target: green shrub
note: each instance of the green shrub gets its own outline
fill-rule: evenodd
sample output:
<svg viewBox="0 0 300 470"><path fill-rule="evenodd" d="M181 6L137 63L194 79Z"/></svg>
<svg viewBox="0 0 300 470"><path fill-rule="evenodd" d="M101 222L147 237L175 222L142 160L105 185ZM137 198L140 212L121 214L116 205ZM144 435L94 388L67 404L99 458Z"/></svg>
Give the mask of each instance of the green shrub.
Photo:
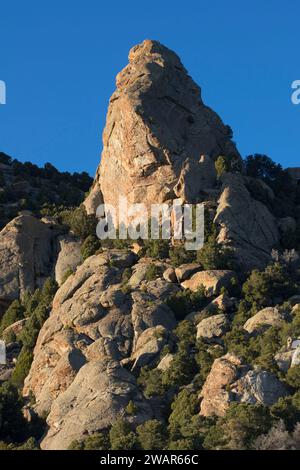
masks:
<svg viewBox="0 0 300 470"><path fill-rule="evenodd" d="M281 397L278 402L271 406L270 411L271 415L277 419L282 419L284 422L288 430L291 431L293 430L295 425L300 421L300 391L297 391L293 396Z"/></svg>
<svg viewBox="0 0 300 470"><path fill-rule="evenodd" d="M12 379L13 383L20 388L29 372L33 356L33 351L39 332L45 321L48 317L50 312L54 295L57 289L57 283L49 277L45 282L43 287L36 296L37 305L28 296L26 300L27 306L26 312L30 314L29 318L20 334L18 339L22 342L22 348L17 360L16 366L13 372ZM34 310L32 311L33 306L35 306Z"/></svg>
<svg viewBox="0 0 300 470"><path fill-rule="evenodd" d="M162 380L163 385L167 387L173 387L177 388L181 386L189 384L196 374L198 370L196 362L194 356L185 351L179 350L174 356L172 360L169 368L163 373Z"/></svg>
<svg viewBox="0 0 300 470"><path fill-rule="evenodd" d="M23 385L24 381L30 370L31 365L33 357L33 353L32 350L26 347L23 347L18 357L17 362L12 374L12 379L11 377L12 382L16 387L20 387Z"/></svg>
<svg viewBox="0 0 300 470"><path fill-rule="evenodd" d="M62 277L61 284L65 283L65 282L70 276L74 274L74 272L72 268L70 266L64 273Z"/></svg>
<svg viewBox="0 0 300 470"><path fill-rule="evenodd" d="M80 441L76 440L77 441L74 441L69 445L68 450L109 450L110 445L108 437L106 433L96 433L98 434L91 435Z"/></svg>
<svg viewBox="0 0 300 470"><path fill-rule="evenodd" d="M279 303L295 294L297 290L295 282L291 280L284 267L280 263L276 263L269 266L263 271L254 270L248 279L244 284L242 288L245 298L251 305L261 308Z"/></svg>
<svg viewBox="0 0 300 470"><path fill-rule="evenodd" d="M141 257L149 257L161 260L162 259L168 258L169 254L169 240L154 240L148 239L150 240L144 240L144 243L142 248L139 253L140 258Z"/></svg>
<svg viewBox="0 0 300 470"><path fill-rule="evenodd" d="M234 269L236 264L234 261L233 253L231 249L223 246L217 242L214 234L209 237L208 241L204 244L203 248L197 252L197 261L202 265L203 269L207 270L230 269Z"/></svg>
<svg viewBox="0 0 300 470"><path fill-rule="evenodd" d="M120 417L112 426L109 433L110 442L112 450L134 450L137 446L137 439L135 433L133 432L129 423Z"/></svg>
<svg viewBox="0 0 300 470"><path fill-rule="evenodd" d="M2 318L0 324L0 336L6 328L17 321L23 319L24 317L25 310L23 306L21 304L19 300L14 300L5 313Z"/></svg>
<svg viewBox="0 0 300 470"><path fill-rule="evenodd" d="M286 381L288 384L289 385L295 389L300 389L300 365L296 365L296 366L291 367L288 371L286 375Z"/></svg>
<svg viewBox="0 0 300 470"><path fill-rule="evenodd" d="M217 159L215 163L215 167L217 172L218 179L219 178L226 172L231 172L236 171L240 172L242 168L242 164L237 156L232 154L233 155L219 156Z"/></svg>
<svg viewBox="0 0 300 470"><path fill-rule="evenodd" d="M211 348L207 345L203 339L197 340L196 347L195 360L199 368L199 376L203 384L207 377L207 376L211 369L213 363L216 358L221 357L224 353L222 346Z"/></svg>
<svg viewBox="0 0 300 470"><path fill-rule="evenodd" d="M81 251L82 259L85 260L89 257L95 254L101 247L101 243L97 236L93 234L89 234L85 239L81 247Z"/></svg>
<svg viewBox="0 0 300 470"><path fill-rule="evenodd" d="M0 387L0 440L7 442L20 442L24 436L26 423L22 413L23 402L16 387L11 382L5 382Z"/></svg>
<svg viewBox="0 0 300 470"><path fill-rule="evenodd" d="M151 369L146 366L140 369L140 374L137 381L138 385L142 387L145 397L149 398L153 396L163 396L166 392L166 386L162 382L162 372L158 369Z"/></svg>
<svg viewBox="0 0 300 470"><path fill-rule="evenodd" d="M195 346L196 333L196 329L192 322L187 321L183 321L176 327L175 334L177 337L177 351L174 355L169 368L162 373L162 384L167 387L173 387L177 388L181 386L186 385L191 381L198 371L196 360L192 351Z"/></svg>
<svg viewBox="0 0 300 470"><path fill-rule="evenodd" d="M12 343L16 341L17 339L16 335L12 330L7 332L6 332L2 334L2 337L6 344Z"/></svg>
<svg viewBox="0 0 300 470"><path fill-rule="evenodd" d="M132 275L132 269L128 267L126 268L125 268L122 274L122 284L125 285L127 284Z"/></svg>
<svg viewBox="0 0 300 470"><path fill-rule="evenodd" d="M208 300L206 296L206 292L204 286L200 286L196 292L193 292L187 289L182 291L179 291L171 295L166 301L166 303L171 309L174 313L177 320L181 320L185 318L190 312L197 310L201 310L208 304Z"/></svg>
<svg viewBox="0 0 300 470"><path fill-rule="evenodd" d="M125 410L127 414L128 415L133 416L137 413L138 409L134 402L131 399L128 404L125 409Z"/></svg>
<svg viewBox="0 0 300 470"><path fill-rule="evenodd" d="M192 393L186 389L182 389L176 396L171 406L172 411L169 417L169 421L168 430L169 431L171 440L176 440L184 438L190 438L198 440L200 436L199 435L199 429L196 430L192 425L193 417L199 416L200 406L200 402L198 397L196 393Z"/></svg>
<svg viewBox="0 0 300 470"><path fill-rule="evenodd" d="M151 281L157 279L161 274L161 269L157 266L154 264L150 264L147 268L145 275L145 280L147 281Z"/></svg>
<svg viewBox="0 0 300 470"><path fill-rule="evenodd" d="M62 212L60 215L61 222L69 227L72 232L79 238L83 241L90 235L95 236L96 232L97 220L93 215L87 215L86 211L83 205L79 207L72 211L71 210Z"/></svg>
<svg viewBox="0 0 300 470"><path fill-rule="evenodd" d="M215 167L217 172L218 179L219 178L221 177L223 173L227 172L230 169L225 157L223 156L219 156L216 161L215 163Z"/></svg>
<svg viewBox="0 0 300 470"><path fill-rule="evenodd" d="M172 266L177 267L183 264L188 263L196 262L196 252L191 250L186 250L184 246L175 246L170 248L169 252L169 256Z"/></svg>
<svg viewBox="0 0 300 470"><path fill-rule="evenodd" d="M223 418L219 418L216 425L211 427L205 439L203 444L206 449L227 449L231 450L246 449L251 449L252 446L255 440L259 435L267 433L273 423L268 409L261 405L257 404L253 405L242 403L243 404L232 403Z"/></svg>
<svg viewBox="0 0 300 470"><path fill-rule="evenodd" d="M167 435L166 428L160 421L153 419L155 420L149 420L142 424L138 426L136 430L138 442L140 447L144 450L160 450L164 449L167 442Z"/></svg>

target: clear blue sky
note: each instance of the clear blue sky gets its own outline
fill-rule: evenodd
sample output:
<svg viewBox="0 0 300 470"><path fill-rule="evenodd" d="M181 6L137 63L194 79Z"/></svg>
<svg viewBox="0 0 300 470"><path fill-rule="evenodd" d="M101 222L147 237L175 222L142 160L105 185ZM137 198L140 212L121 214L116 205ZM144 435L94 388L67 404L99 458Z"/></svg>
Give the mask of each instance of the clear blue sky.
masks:
<svg viewBox="0 0 300 470"><path fill-rule="evenodd" d="M253 0L246 2L239 0L152 0L148 1L54 0L10 0L0 2L0 79L7 83L7 105L0 105L0 149L22 161L29 160L40 165L48 161L62 170L79 171L86 170L93 175L100 158L102 133L109 98L115 87L115 74L126 65L129 48L146 38L157 39L178 53L189 72L201 87L205 103L218 112L226 124L231 125L239 149L243 156L253 153L265 153L285 166L300 165L300 107L291 104L291 82L300 78L299 58L300 30L300 0Z"/></svg>

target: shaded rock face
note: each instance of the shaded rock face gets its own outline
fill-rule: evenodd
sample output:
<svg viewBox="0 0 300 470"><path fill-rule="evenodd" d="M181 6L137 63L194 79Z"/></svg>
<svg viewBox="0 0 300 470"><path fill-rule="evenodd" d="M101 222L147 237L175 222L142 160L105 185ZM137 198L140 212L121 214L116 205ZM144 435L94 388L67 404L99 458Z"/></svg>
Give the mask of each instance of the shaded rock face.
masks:
<svg viewBox="0 0 300 470"><path fill-rule="evenodd" d="M214 184L215 176L212 160L221 155L234 155L239 160L239 154L231 138L229 129L224 125L218 115L202 103L200 89L188 75L179 58L176 54L156 41L147 40L131 49L129 56L129 63L118 75L116 79L117 88L110 100L105 129L103 135L103 152L93 188L86 202L86 207L90 212L97 201L101 201L102 193L104 201L117 207L120 195L127 197L129 202L143 202L148 206L152 203L163 202L175 198L175 193L192 200L201 190Z"/></svg>
<svg viewBox="0 0 300 470"><path fill-rule="evenodd" d="M57 260L55 266L55 279L59 286L61 285L64 279L66 272L70 269L75 272L76 267L82 262L82 258L80 248L80 242L75 238L71 236L60 236L57 241L58 245L58 255Z"/></svg>
<svg viewBox="0 0 300 470"><path fill-rule="evenodd" d="M224 314L217 314L202 320L197 326L197 338L203 338L209 340L216 339L220 337L228 330L229 326L229 322L227 316Z"/></svg>
<svg viewBox="0 0 300 470"><path fill-rule="evenodd" d="M273 307L267 307L256 314L247 320L247 321L244 325L244 329L250 334L260 329L269 327L274 326L281 326L284 321L284 314L280 313L278 309Z"/></svg>
<svg viewBox="0 0 300 470"><path fill-rule="evenodd" d="M54 402L47 420L50 427L41 444L41 448L45 450L62 450L67 448L71 442L80 436L84 436L87 432L92 433L109 427L114 420L123 413L129 401L133 401L139 409L139 417L134 421L138 424L153 417L151 408L137 388L136 379L116 362L112 361L97 361L89 363L82 367L70 387Z"/></svg>
<svg viewBox="0 0 300 470"><path fill-rule="evenodd" d="M264 204L252 198L244 183L242 175L238 174L226 174L223 178L223 188L214 222L219 226L220 230L218 241L232 247L236 254L241 265L246 269L264 267L270 261L272 249L279 243L279 233L276 220Z"/></svg>
<svg viewBox="0 0 300 470"><path fill-rule="evenodd" d="M180 287L161 278L151 281L144 281L142 288L138 286L127 291L122 283L122 275L125 269L134 265L136 258L135 253L118 250L111 250L90 257L68 278L55 295L52 312L40 331L34 351L34 359L22 393L27 396L32 392L36 398L35 411L39 414L50 413L48 419L49 430L42 444L44 449L64 449L75 439L83 438L86 432L90 433L108 427L125 409L130 400L135 401L139 411L135 419L142 421L151 418L152 412L148 404L138 390L135 378L129 370L137 371L143 366L157 360L163 347L172 341L172 331L176 325L173 313L164 302L169 295L178 291Z"/></svg>
<svg viewBox="0 0 300 470"><path fill-rule="evenodd" d="M276 376L266 371L249 370L249 367L242 365L241 360L233 354L227 353L226 355L215 360L200 394L201 401L200 412L201 416L224 416L231 402L246 403L252 404L259 403L269 407L280 399L279 398L287 395L288 393L284 385L278 380Z"/></svg>
<svg viewBox="0 0 300 470"><path fill-rule="evenodd" d="M9 302L23 295L26 290L32 291L43 284L45 280L51 273L55 257L55 238L57 234L54 227L44 223L30 215L20 215L7 224L4 229L0 232L0 298L4 303Z"/></svg>
<svg viewBox="0 0 300 470"><path fill-rule="evenodd" d="M136 343L135 350L132 356L134 363L131 370L134 371L138 371L142 367L148 364L150 365L152 361L159 357L160 352L162 351L163 347L170 343L170 336L165 328L159 325L158 326L146 329L141 334L138 339Z"/></svg>
<svg viewBox="0 0 300 470"><path fill-rule="evenodd" d="M266 371L255 371L251 370L231 386L231 392L235 395L235 399L240 402L252 404L259 403L266 406L270 406L277 402L279 398L283 397L287 395L287 391L283 384L272 374Z"/></svg>

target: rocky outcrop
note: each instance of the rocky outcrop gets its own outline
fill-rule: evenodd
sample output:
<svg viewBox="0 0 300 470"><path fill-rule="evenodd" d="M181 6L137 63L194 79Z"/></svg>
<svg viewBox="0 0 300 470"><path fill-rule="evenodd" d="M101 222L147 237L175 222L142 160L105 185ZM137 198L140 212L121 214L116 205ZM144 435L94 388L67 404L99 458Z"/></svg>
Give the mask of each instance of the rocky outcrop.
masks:
<svg viewBox="0 0 300 470"><path fill-rule="evenodd" d="M55 279L59 286L64 280L66 274L68 270L75 271L78 265L82 263L82 258L80 248L80 242L76 238L69 235L70 236L62 236L58 237L57 241L58 247L58 256L55 265Z"/></svg>
<svg viewBox="0 0 300 470"><path fill-rule="evenodd" d="M244 329L250 334L260 329L269 327L274 326L281 326L284 320L284 315L276 308L272 307L268 307L260 311L256 314L247 320L247 321L244 325Z"/></svg>
<svg viewBox="0 0 300 470"><path fill-rule="evenodd" d="M135 419L140 420L150 416L152 412L138 390L135 379L126 369L137 371L143 366L159 360L159 356L163 347L172 343L172 331L176 325L173 313L165 303L166 298L181 288L161 278L143 282L142 286L129 289L122 283L124 269L133 267L137 259L133 252L122 250L108 250L100 254L92 256L79 266L74 274L68 278L56 293L51 314L42 327L34 351L34 357L30 372L25 381L23 393L26 397L33 393L36 399L35 410L38 414L50 413L48 419L49 430L42 444L44 449L64 448L74 439L80 439L85 433L106 428L124 409L130 400L136 401L139 411ZM77 419L78 426L73 427ZM100 377L93 377L98 372Z"/></svg>
<svg viewBox="0 0 300 470"><path fill-rule="evenodd" d="M138 415L134 420L136 425L154 416L150 406L139 391L134 376L120 366L118 362L110 361L96 361L89 363L82 367L70 387L55 400L52 406L51 411L47 419L49 429L41 444L41 448L45 450L62 450L67 448L73 440L83 439L87 435L109 427L118 417L122 416L129 401L133 401L139 410Z"/></svg>
<svg viewBox="0 0 300 470"><path fill-rule="evenodd" d="M229 389L229 385L235 382L239 374L239 370L242 366L241 361L239 358L232 354L229 353L224 356L215 360L211 370L201 391L200 396L201 400L200 414L203 416L223 416L228 408L231 398Z"/></svg>
<svg viewBox="0 0 300 470"><path fill-rule="evenodd" d="M104 202L117 207L120 194L127 197L129 203L142 202L148 206L152 203L163 202L173 199L177 193L184 196L187 200L194 199L201 190L214 185L215 175L212 160L221 155L232 155L241 159L231 138L230 131L212 110L203 104L199 88L188 75L179 58L176 54L156 41L147 40L131 49L129 56L129 64L118 75L116 81L117 88L110 100L105 129L103 135L103 152L93 188L85 204L88 212L93 211L103 195Z"/></svg>
<svg viewBox="0 0 300 470"><path fill-rule="evenodd" d="M242 267L246 269L263 267L271 260L271 251L279 243L279 233L276 221L265 205L251 197L251 196L244 183L243 176L239 174L226 174L223 178L223 184L222 191L216 215L214 221L220 230L218 238L219 242L232 247Z"/></svg>
<svg viewBox="0 0 300 470"><path fill-rule="evenodd" d="M175 274L175 269L172 267L168 268L163 272L163 278L167 281L172 283L176 283L177 281L176 272Z"/></svg>
<svg viewBox="0 0 300 470"><path fill-rule="evenodd" d="M221 337L229 328L230 324L226 315L224 314L217 314L219 315L214 315L204 319L198 323L197 328L197 338L202 338L208 340L215 340Z"/></svg>
<svg viewBox="0 0 300 470"><path fill-rule="evenodd" d="M37 287L41 286L47 277L50 276L55 258L55 238L57 234L54 226L45 224L31 215L20 215L7 224L0 233L0 270L1 274L0 283L0 299L4 302L9 302L21 296L27 291L34 291Z"/></svg>
<svg viewBox="0 0 300 470"><path fill-rule="evenodd" d="M259 403L266 406L270 406L277 402L282 397L287 396L287 390L283 384L278 380L276 376L266 371L260 371L250 370L235 383L231 386L231 392L235 395L234 399L239 402L252 404Z"/></svg>
<svg viewBox="0 0 300 470"><path fill-rule="evenodd" d="M175 269L176 276L179 282L182 282L186 280L192 276L196 272L201 270L201 265L200 265L196 263L187 263L182 265L181 265Z"/></svg>
<svg viewBox="0 0 300 470"><path fill-rule="evenodd" d="M184 201L191 202L198 202L202 191L204 191L215 187L216 181L216 176L217 176L214 162L208 155L202 155L199 161L188 159L184 162L177 184L174 188L174 192L176 196Z"/></svg>
<svg viewBox="0 0 300 470"><path fill-rule="evenodd" d="M232 284L233 281L236 281L236 275L233 271L227 270L206 270L204 271L200 271L195 274L189 279L183 282L182 285L185 289L189 289L192 291L197 291L202 285L206 290L207 294L210 295L219 294L222 288L229 288Z"/></svg>
<svg viewBox="0 0 300 470"><path fill-rule="evenodd" d="M278 380L276 376L266 371L252 370L247 366L242 365L241 360L233 354L227 353L226 355L215 360L200 394L201 401L200 414L203 416L224 416L231 402L245 403L252 404L259 403L266 406L270 406L289 393L283 384Z"/></svg>
<svg viewBox="0 0 300 470"><path fill-rule="evenodd" d="M131 357L131 360L134 361L131 371L138 371L142 367L148 364L150 365L155 359L157 359L164 346L170 344L171 339L168 330L160 325L149 328L143 331L136 341L134 352Z"/></svg>
<svg viewBox="0 0 300 470"><path fill-rule="evenodd" d="M287 372L289 368L300 364L300 339L298 338L294 339L289 337L287 341L287 345L274 356L274 358L280 370Z"/></svg>

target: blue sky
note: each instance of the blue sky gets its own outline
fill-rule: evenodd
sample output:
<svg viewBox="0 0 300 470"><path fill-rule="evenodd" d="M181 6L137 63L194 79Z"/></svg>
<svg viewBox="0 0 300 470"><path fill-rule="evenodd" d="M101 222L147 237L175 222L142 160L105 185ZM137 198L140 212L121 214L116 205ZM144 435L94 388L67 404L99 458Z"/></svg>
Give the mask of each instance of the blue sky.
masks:
<svg viewBox="0 0 300 470"><path fill-rule="evenodd" d="M189 72L202 89L204 102L219 113L225 123L231 125L239 149L243 156L253 153L265 153L284 166L300 165L300 107L291 103L291 82L300 78L299 59L300 30L299 26L300 4L298 0L253 0L248 3L236 0L151 0L147 2L133 0L106 2L99 0L52 0L36 1L35 0L0 2L0 80L5 80L7 87L7 105L0 105L0 149L22 161L29 160L40 165L48 161L61 170L94 172L99 161L102 143L101 138L109 98L115 87L115 75L126 65L129 48L146 38L157 39L178 53Z"/></svg>

